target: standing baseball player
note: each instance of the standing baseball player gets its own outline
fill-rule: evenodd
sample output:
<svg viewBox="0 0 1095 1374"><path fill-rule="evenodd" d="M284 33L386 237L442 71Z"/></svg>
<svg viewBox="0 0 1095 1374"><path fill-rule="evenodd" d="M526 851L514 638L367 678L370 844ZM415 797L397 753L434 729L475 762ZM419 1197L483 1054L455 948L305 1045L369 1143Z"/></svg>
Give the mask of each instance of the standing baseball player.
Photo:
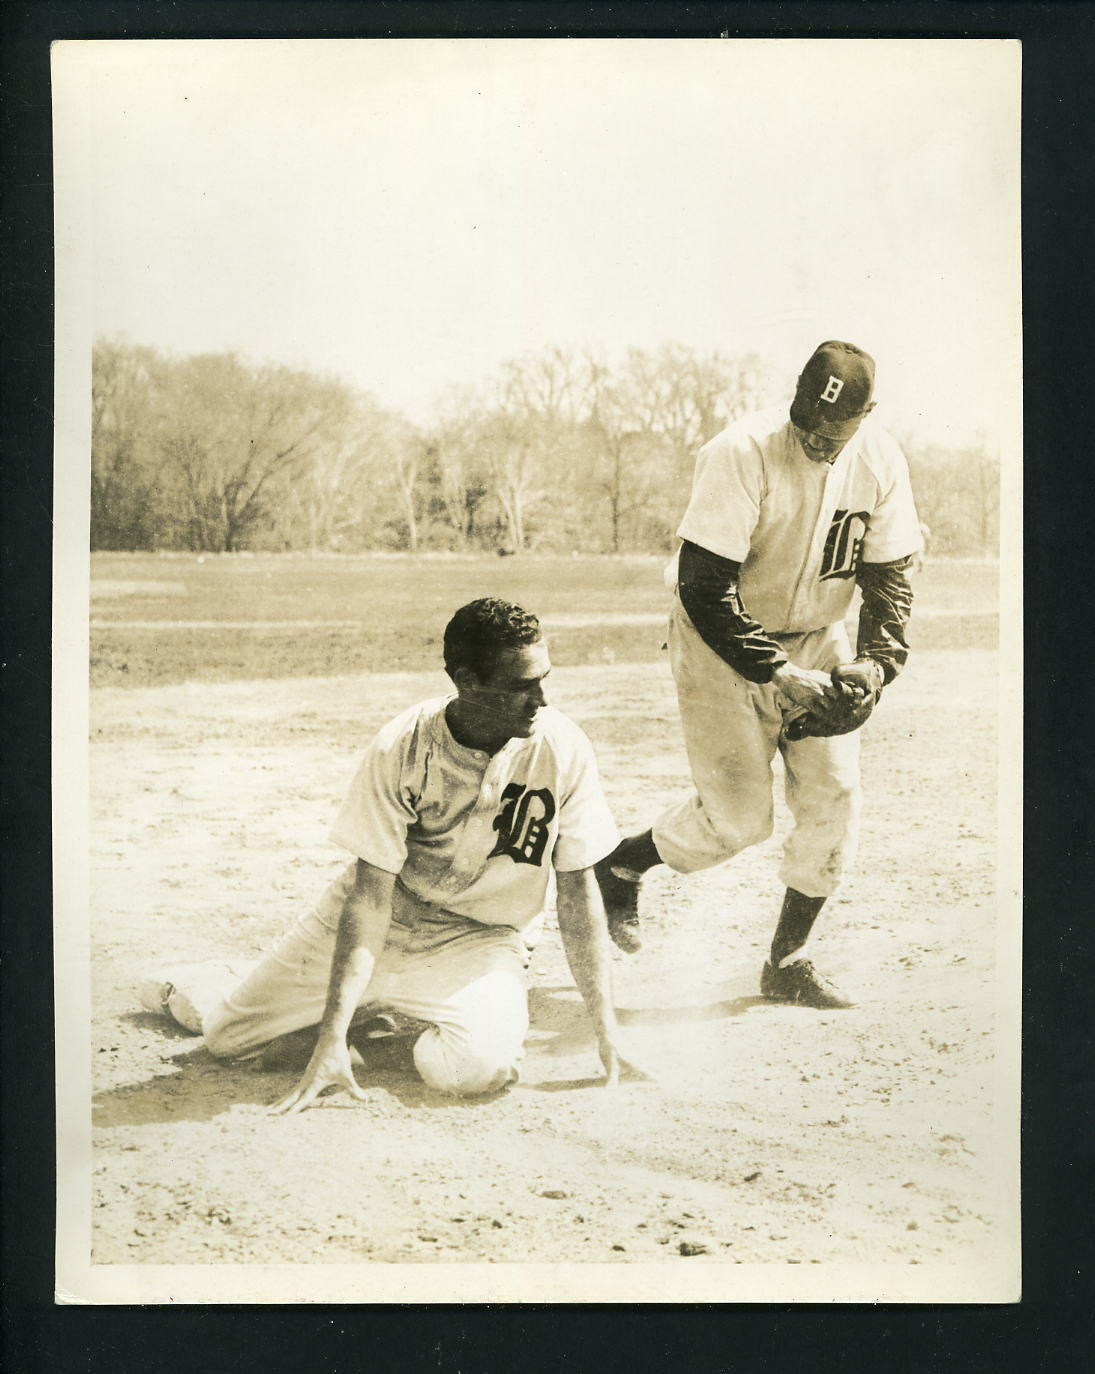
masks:
<svg viewBox="0 0 1095 1374"><path fill-rule="evenodd" d="M366 752L331 836L355 857L310 913L299 920L245 980L203 1022L206 1044L217 1057L264 1053L268 1064L281 1066L311 1054L298 1085L272 1109L296 1113L332 1086L364 1097L353 1076L349 1039L371 1011L387 1009L429 1024L417 1037L395 1037L382 1053L402 1047L427 1085L449 1094L476 1096L514 1082L528 1024L525 972L541 924L552 868L557 880L559 925L571 970L592 1018L608 1084L636 1071L620 1057L610 978L610 946L593 867L620 839L600 787L592 746L578 727L544 701L550 659L536 618L509 602L484 597L457 610L444 633L444 662L457 692L410 708L381 729Z"/></svg>
<svg viewBox="0 0 1095 1374"><path fill-rule="evenodd" d="M682 543L670 574L676 589L669 629L671 660L695 793L660 816L652 829L626 839L596 868L614 941L629 953L639 949L638 896L642 875L659 862L685 874L718 864L771 835L773 825L772 760L778 748L784 760L787 802L793 818L780 873L786 892L761 982L763 996L818 1008L848 1007L853 1003L800 954L827 898L836 891L856 849L860 799L858 728L907 659L906 625L913 601L907 570L921 542L905 457L895 440L872 420L875 362L849 342L829 341L819 345L802 370L789 414L780 406L739 419L699 450L690 502L678 531ZM863 593L855 652L850 647L844 625L856 584Z"/></svg>

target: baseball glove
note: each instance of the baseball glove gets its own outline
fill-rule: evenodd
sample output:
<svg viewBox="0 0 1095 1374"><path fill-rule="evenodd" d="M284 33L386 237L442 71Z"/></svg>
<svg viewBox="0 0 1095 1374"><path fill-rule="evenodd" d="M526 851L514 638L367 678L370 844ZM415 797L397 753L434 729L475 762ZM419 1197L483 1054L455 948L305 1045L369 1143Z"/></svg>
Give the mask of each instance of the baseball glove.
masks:
<svg viewBox="0 0 1095 1374"><path fill-rule="evenodd" d="M836 666L831 672L831 679L837 691L837 696L823 707L815 707L790 720L784 728L785 737L793 741L813 737L831 737L850 733L860 728L870 716L880 696L883 684L882 670L874 660L860 660L855 662Z"/></svg>

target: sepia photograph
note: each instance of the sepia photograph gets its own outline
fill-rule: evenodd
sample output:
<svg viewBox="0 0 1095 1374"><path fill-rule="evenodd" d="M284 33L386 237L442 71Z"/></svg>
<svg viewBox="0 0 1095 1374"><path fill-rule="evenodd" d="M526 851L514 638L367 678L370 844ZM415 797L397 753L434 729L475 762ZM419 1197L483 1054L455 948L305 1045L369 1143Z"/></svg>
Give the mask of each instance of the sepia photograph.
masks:
<svg viewBox="0 0 1095 1374"><path fill-rule="evenodd" d="M54 846L58 1127L56 1297L58 1303L1012 1303L1020 1298L1022 429L1019 42L994 39L421 39L64 40L52 48L57 280L54 604Z"/></svg>

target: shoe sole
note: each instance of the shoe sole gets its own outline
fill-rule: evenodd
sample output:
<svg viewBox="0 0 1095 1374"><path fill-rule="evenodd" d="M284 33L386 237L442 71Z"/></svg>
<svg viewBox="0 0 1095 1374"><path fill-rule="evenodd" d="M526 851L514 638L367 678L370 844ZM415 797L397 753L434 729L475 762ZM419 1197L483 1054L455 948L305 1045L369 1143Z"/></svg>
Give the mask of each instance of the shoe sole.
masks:
<svg viewBox="0 0 1095 1374"><path fill-rule="evenodd" d="M614 944L623 951L630 954L639 952L642 948L642 940L633 927L633 923L615 923L609 922L609 934Z"/></svg>
<svg viewBox="0 0 1095 1374"><path fill-rule="evenodd" d="M798 1006L816 1010L841 1010L854 1008L856 1003L847 999L826 1001L814 1000L797 995L789 995L772 990L770 986L766 986L767 978L762 974L760 993L767 1000L778 1004Z"/></svg>
<svg viewBox="0 0 1095 1374"><path fill-rule="evenodd" d="M637 906L639 881L622 877L610 867L606 868L599 864L594 866L594 873L605 909L610 938L617 947L627 954L634 954L642 949L642 941L638 933ZM623 907L619 900L621 887L628 889L628 905Z"/></svg>

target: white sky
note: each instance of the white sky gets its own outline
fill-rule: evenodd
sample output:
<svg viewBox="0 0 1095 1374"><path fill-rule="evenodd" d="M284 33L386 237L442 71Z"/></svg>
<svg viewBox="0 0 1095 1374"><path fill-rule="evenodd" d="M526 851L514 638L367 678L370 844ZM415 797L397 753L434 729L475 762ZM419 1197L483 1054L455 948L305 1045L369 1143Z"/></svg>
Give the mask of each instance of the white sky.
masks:
<svg viewBox="0 0 1095 1374"><path fill-rule="evenodd" d="M960 442L982 430L994 442L1017 422L1019 335L1019 45L995 41L849 40L214 41L61 43L54 50L60 252L85 286L94 334L119 334L178 353L224 349L342 374L422 422L447 384L480 380L506 357L552 343L618 350L676 340L699 348L761 352L792 377L821 338L848 337L877 357L879 412L893 428Z"/></svg>

